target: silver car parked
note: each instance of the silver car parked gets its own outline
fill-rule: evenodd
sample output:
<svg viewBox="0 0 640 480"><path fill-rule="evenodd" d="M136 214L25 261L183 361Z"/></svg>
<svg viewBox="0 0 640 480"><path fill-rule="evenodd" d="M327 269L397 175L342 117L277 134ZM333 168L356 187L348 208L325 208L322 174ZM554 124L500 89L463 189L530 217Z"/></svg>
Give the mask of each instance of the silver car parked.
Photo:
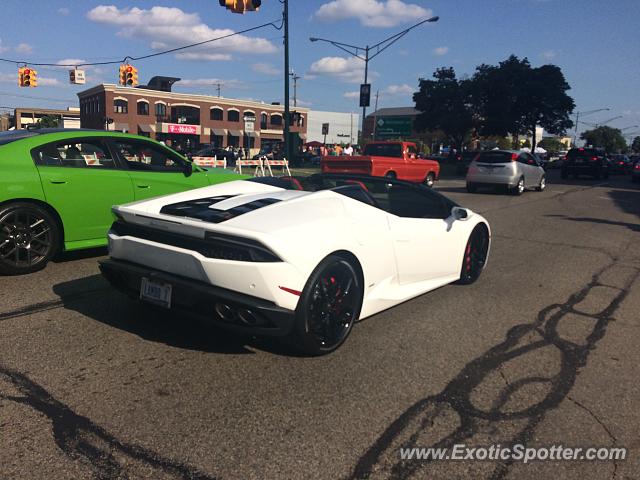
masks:
<svg viewBox="0 0 640 480"><path fill-rule="evenodd" d="M467 191L474 192L480 187L484 186L491 187L506 187L512 194L519 195L523 193L525 189L535 189L542 192L546 186L545 172L539 159L527 152L507 150L490 150L480 152L470 164L466 178Z"/></svg>

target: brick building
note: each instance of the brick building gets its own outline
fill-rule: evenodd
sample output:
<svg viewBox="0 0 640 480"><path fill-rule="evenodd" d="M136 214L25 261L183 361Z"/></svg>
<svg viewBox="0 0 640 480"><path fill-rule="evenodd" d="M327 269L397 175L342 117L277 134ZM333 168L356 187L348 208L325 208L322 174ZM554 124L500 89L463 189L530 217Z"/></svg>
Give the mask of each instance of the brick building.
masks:
<svg viewBox="0 0 640 480"><path fill-rule="evenodd" d="M169 77L154 77L147 85L134 88L110 84L101 84L79 93L81 128L107 129L132 133L150 137L186 151L193 150L204 143L224 147L245 147L250 144L252 154L271 144L283 141L283 122L284 106L280 105L212 96L171 92L171 84L179 79ZM302 143L306 140L308 109L298 107L292 110L290 130L299 137ZM244 132L244 116L255 116L254 132Z"/></svg>

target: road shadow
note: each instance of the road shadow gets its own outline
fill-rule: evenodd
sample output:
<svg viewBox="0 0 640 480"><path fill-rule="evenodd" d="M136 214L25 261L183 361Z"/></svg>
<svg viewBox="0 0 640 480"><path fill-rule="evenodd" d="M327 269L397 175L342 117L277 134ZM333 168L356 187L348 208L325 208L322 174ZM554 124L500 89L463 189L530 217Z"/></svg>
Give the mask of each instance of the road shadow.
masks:
<svg viewBox="0 0 640 480"><path fill-rule="evenodd" d="M624 212L630 214L640 217L640 185L630 183L627 189L623 190L619 189L608 192L609 197L613 200L617 207Z"/></svg>
<svg viewBox="0 0 640 480"><path fill-rule="evenodd" d="M108 255L108 251L107 247L99 247L95 248L73 251L64 251L55 256L52 261L55 263L62 263L84 259L104 256Z"/></svg>
<svg viewBox="0 0 640 480"><path fill-rule="evenodd" d="M283 343L273 339L248 336L227 331L203 319L139 302L112 288L101 275L94 275L53 285L53 292L60 297L65 309L71 310L91 319L117 329L128 332L149 341L156 342L183 349L211 353L234 354L253 354L255 349L261 350L280 355L292 356L292 352Z"/></svg>

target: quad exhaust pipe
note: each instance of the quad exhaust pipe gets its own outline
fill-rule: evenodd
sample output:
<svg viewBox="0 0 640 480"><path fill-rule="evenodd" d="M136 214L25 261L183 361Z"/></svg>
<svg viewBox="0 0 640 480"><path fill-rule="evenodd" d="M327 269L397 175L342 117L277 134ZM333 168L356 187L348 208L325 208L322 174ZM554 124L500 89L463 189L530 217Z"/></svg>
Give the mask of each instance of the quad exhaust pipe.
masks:
<svg viewBox="0 0 640 480"><path fill-rule="evenodd" d="M215 312L226 322L236 322L251 327L264 325L266 322L252 311L245 308L236 308L230 305L223 303L216 303L214 307Z"/></svg>

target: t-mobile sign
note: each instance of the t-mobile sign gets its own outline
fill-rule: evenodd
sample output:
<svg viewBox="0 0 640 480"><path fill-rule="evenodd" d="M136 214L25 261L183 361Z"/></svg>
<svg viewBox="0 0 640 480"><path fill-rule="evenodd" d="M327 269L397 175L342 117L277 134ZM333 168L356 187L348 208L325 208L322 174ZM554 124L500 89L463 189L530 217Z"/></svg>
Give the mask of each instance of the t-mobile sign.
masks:
<svg viewBox="0 0 640 480"><path fill-rule="evenodd" d="M183 134L190 134L194 135L197 134L197 125L172 124L168 124L168 133Z"/></svg>

